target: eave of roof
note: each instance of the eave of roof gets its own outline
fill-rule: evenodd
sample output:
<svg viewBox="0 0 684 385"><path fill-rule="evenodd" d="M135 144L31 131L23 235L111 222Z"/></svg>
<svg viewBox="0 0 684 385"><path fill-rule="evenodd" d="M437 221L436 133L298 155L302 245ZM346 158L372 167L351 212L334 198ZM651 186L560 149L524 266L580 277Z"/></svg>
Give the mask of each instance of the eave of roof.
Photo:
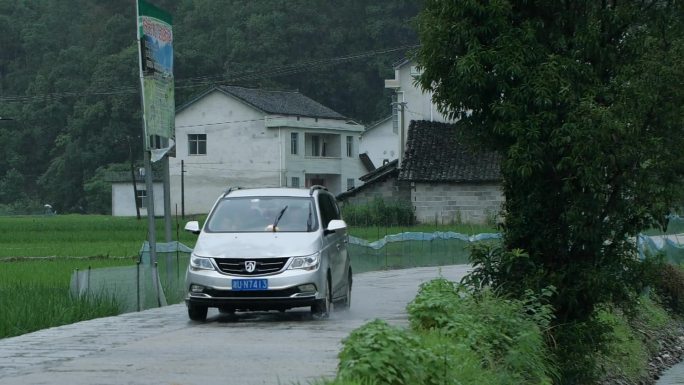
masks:
<svg viewBox="0 0 684 385"><path fill-rule="evenodd" d="M213 86L193 98L176 109L176 114L184 110L209 94L214 91L218 91L226 95L234 98L254 108L267 114L285 115L338 120L351 120L331 109L304 95L296 91L267 90L234 86Z"/></svg>
<svg viewBox="0 0 684 385"><path fill-rule="evenodd" d="M398 180L417 182L478 183L501 182L500 164L501 158L498 152L479 150L462 142L458 135L459 123L451 124L427 121L412 121L410 124L406 148Z"/></svg>

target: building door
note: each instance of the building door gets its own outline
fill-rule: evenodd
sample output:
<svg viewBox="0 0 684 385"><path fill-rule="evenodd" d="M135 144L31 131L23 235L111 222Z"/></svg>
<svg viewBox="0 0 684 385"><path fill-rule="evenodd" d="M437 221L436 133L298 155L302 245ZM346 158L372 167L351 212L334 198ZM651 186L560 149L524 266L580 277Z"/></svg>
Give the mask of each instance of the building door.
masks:
<svg viewBox="0 0 684 385"><path fill-rule="evenodd" d="M308 187L315 185L318 185L325 186L325 179L323 178L310 178L309 181L307 188Z"/></svg>

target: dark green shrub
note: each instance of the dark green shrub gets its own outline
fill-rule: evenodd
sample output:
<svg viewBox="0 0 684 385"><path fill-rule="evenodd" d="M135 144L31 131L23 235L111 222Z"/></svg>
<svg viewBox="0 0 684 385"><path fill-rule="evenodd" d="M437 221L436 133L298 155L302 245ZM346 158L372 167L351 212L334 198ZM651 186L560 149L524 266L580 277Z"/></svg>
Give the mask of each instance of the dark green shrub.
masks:
<svg viewBox="0 0 684 385"><path fill-rule="evenodd" d="M655 291L661 298L664 304L673 311L678 314L684 314L684 271L681 267L670 264L662 264L655 279Z"/></svg>
<svg viewBox="0 0 684 385"><path fill-rule="evenodd" d="M385 202L382 198L376 197L374 200L365 204L358 204L348 203L343 206L342 211L342 215L344 219L349 225L354 226L410 226L416 223L413 207L409 203L400 201Z"/></svg>
<svg viewBox="0 0 684 385"><path fill-rule="evenodd" d="M419 331L437 330L444 334L444 338L452 341L453 346L463 345L469 348L479 359L484 370L496 374L496 384L548 384L557 375L548 353L544 338L552 317L552 309L543 303L545 299L528 294L525 300L511 300L498 297L491 290L469 291L464 287L441 278L422 284L418 295L408 306L410 324L413 329ZM543 296L549 297L552 292L546 291Z"/></svg>
<svg viewBox="0 0 684 385"><path fill-rule="evenodd" d="M339 355L338 379L345 380L373 381L379 385L404 385L423 384L426 377L424 365L425 354L421 348L419 339L405 331L389 325L384 320L375 320L355 330L344 340L344 346Z"/></svg>

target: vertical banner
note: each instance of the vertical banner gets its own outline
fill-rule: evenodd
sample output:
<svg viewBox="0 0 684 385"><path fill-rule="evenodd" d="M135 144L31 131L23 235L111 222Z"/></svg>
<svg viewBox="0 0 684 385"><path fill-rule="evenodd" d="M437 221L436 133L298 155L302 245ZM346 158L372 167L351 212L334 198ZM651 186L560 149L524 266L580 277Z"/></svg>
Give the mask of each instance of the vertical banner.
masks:
<svg viewBox="0 0 684 385"><path fill-rule="evenodd" d="M172 149L175 143L175 113L173 63L173 47L172 18L170 14L143 0L137 0L138 27L137 36L140 43L140 72L142 88L142 96L145 143L145 149L151 152L151 161L156 162Z"/></svg>

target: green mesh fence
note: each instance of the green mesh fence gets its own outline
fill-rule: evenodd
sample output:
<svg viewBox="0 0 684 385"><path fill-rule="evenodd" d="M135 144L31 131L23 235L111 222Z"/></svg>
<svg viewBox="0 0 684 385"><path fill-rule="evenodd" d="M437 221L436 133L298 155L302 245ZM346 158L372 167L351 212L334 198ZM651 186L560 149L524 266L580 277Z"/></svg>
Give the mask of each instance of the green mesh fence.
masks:
<svg viewBox="0 0 684 385"><path fill-rule="evenodd" d="M398 234L385 236L383 239L373 242L349 236L348 251L354 272L361 272L392 269L460 264L465 264L469 262L469 254L468 247L472 242L491 241L497 242L500 238L500 234L480 234L473 236L451 232L424 233L420 232L407 232Z"/></svg>
<svg viewBox="0 0 684 385"><path fill-rule="evenodd" d="M150 265L149 247L146 241L140 251L140 263L135 266L116 267L77 271L72 275L71 292L75 295L83 295L114 296L121 305L121 312L142 310L181 302L185 295L184 278L192 249L177 242L157 244L157 266ZM472 236L451 232L424 233L420 232L407 232L388 236L373 242L349 236L348 251L355 273L371 271L469 263L469 246L474 242L500 242L501 234L487 233ZM671 234L669 235L640 235L636 238L640 257L663 251L671 263L684 264L684 234Z"/></svg>
<svg viewBox="0 0 684 385"><path fill-rule="evenodd" d="M122 313L143 310L181 302L184 297L184 285L185 271L187 267L192 249L178 242L164 243L157 243L157 264L153 266L150 262L149 244L145 241L140 252L140 262L134 266L129 266L82 270L78 270L73 273L71 278L70 291L74 296L84 296L88 295L114 297L118 304Z"/></svg>

